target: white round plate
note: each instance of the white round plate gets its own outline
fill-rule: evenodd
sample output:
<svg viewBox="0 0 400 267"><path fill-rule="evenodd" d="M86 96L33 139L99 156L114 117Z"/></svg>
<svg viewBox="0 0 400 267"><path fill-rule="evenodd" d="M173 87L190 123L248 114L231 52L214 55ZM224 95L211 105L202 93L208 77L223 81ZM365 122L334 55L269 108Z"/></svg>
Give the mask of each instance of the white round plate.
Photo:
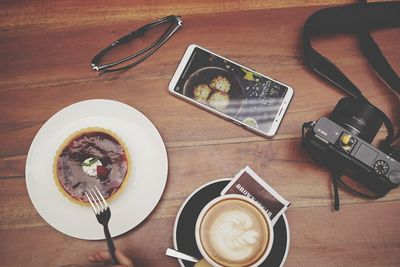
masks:
<svg viewBox="0 0 400 267"><path fill-rule="evenodd" d="M27 157L26 168L26 182L29 195L33 205L46 222L59 231L67 235L77 238L91 240L104 239L103 227L97 222L95 215L90 207L73 203L60 192L54 181L52 169L54 158L57 150L70 135L83 128L92 127L100 127L108 129L115 133L124 141L131 156L131 172L123 191L109 203L112 215L109 224L110 231L112 236L118 236L132 229L144 220L156 206L163 192L166 183L168 171L168 163L166 150L162 138L153 124L140 112L128 105L115 101L109 100L95 99L76 103L61 110L51 117L41 128L33 140Z"/></svg>

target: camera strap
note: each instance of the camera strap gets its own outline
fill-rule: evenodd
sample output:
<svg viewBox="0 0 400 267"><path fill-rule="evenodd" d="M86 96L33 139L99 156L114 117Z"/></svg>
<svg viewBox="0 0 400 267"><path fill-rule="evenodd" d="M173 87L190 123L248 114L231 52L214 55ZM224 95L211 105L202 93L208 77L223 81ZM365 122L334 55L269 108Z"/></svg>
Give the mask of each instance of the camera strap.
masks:
<svg viewBox="0 0 400 267"><path fill-rule="evenodd" d="M327 8L317 11L308 18L305 24L303 32L303 37L304 57L305 63L317 73L353 97L369 103L367 99L363 96L359 88L338 68L330 60L319 53L312 47L311 38L316 35L325 35L337 33L351 33L356 35L359 40L361 51L375 71L386 83L393 90L400 95L400 78L394 71L369 33L369 30L396 27L400 27L400 2L370 3L363 1L361 3L344 6ZM339 201L338 184L353 192L369 198L378 198L383 196L373 196L365 195L353 190L345 185L341 180L342 173L333 173L333 179L335 210L339 210ZM392 123L385 113L377 108L387 129L388 134L385 140L384 145L388 147L398 138L400 138L400 131L395 136L395 131Z"/></svg>
<svg viewBox="0 0 400 267"><path fill-rule="evenodd" d="M317 35L324 35L343 32L356 34L359 39L362 52L376 72L387 84L391 88L400 95L400 78L394 71L369 33L370 30L376 29L396 27L400 27L400 2L386 2L384 3L361 3L338 7L326 8L318 11L310 16L305 23L303 34L304 58L306 64L319 74L339 88L343 90L355 98L368 102L359 90L334 63L316 51L312 46L311 41L311 37ZM399 138L399 134L395 135L395 131L392 123L388 117L381 111L377 108L380 112L383 120L388 132L388 135L385 141L386 145L390 145L397 138Z"/></svg>

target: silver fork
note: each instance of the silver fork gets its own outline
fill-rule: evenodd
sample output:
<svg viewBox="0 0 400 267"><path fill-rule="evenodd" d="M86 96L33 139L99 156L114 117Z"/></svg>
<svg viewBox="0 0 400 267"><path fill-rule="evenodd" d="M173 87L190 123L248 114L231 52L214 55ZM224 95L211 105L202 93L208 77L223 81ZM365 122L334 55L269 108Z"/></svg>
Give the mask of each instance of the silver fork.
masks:
<svg viewBox="0 0 400 267"><path fill-rule="evenodd" d="M94 212L99 223L103 225L104 232L106 239L112 265L119 265L118 261L115 255L115 247L110 234L108 227L108 223L111 216L111 212L109 207L107 203L97 187L90 189L86 192L85 191L86 196L90 203Z"/></svg>

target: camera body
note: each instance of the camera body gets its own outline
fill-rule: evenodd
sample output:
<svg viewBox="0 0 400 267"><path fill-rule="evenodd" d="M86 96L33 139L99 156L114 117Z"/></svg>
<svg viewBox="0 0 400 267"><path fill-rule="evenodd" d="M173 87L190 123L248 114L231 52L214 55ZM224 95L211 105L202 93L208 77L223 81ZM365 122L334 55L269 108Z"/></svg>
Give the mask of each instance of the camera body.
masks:
<svg viewBox="0 0 400 267"><path fill-rule="evenodd" d="M303 126L308 131L303 138L303 145L313 158L334 172L346 175L355 181L363 185L380 197L385 195L391 190L399 186L400 182L400 162L375 147L354 133L354 128L343 127L329 118L322 117L316 122L307 123Z"/></svg>

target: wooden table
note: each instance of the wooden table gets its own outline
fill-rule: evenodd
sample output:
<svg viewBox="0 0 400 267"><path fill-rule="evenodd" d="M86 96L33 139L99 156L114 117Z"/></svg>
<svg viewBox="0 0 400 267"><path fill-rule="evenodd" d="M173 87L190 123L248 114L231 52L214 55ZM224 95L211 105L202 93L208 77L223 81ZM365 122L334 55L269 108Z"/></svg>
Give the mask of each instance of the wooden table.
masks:
<svg viewBox="0 0 400 267"><path fill-rule="evenodd" d="M149 217L138 227L115 239L115 244L133 258L137 266L178 266L177 261L164 256L166 248L172 246L172 230L175 217L180 206L188 195L202 184L221 177L230 177L248 164L280 193L293 203L287 212L291 235L290 251L285 266L400 266L400 189L394 190L384 198L374 201L369 201L340 191L342 204L340 212L333 212L331 180L329 172L313 162L300 146L300 129L303 122L313 120L328 114L343 94L319 78L304 65L301 44L301 31L306 18L325 4L334 4L333 1L284 1L277 3L265 1L195 1L187 2L154 0L131 2L31 1L3 1L0 5L0 232L0 266L66 266L70 264L89 266L85 256L106 245L103 241L85 241L69 237L53 229L37 213L30 201L25 184L24 171L27 152L36 133L49 117L59 110L75 102L93 98L103 98L121 101L143 112L156 126L164 139L169 159L169 172L167 185L161 200ZM294 98L276 136L272 139L265 139L176 98L167 93L167 85L186 47L193 42L293 86ZM131 70L121 73L98 76L89 69L89 60L101 49L118 37L154 19L174 13L183 15L184 27L149 59ZM329 57L362 89L367 98L384 110L395 122L399 121L399 107L397 98L374 73L360 53L357 42L352 36L343 35L316 39L315 43L322 53ZM376 31L373 35L396 71L400 72L399 29ZM382 128L379 137L383 138L386 132Z"/></svg>

